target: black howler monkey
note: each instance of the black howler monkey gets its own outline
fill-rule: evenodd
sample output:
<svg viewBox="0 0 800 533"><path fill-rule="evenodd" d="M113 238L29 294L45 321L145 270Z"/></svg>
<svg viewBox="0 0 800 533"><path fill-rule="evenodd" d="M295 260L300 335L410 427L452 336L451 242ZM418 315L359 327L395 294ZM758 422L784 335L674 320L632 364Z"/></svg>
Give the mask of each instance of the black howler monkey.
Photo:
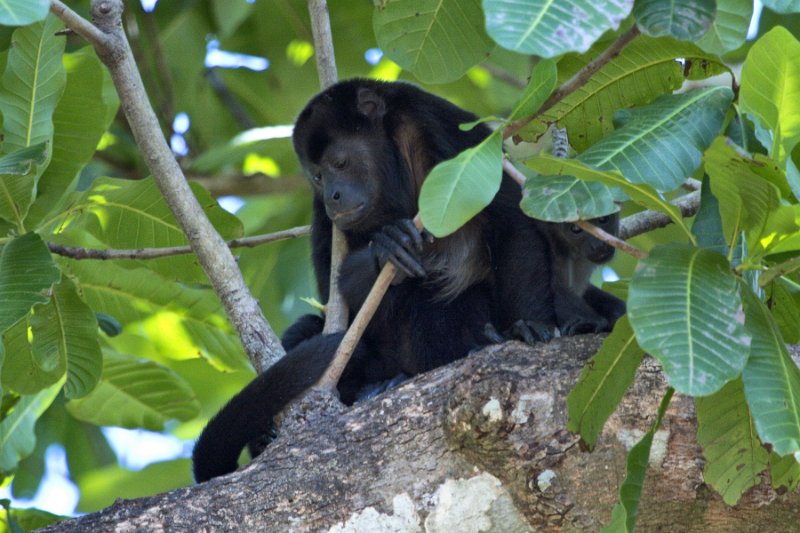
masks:
<svg viewBox="0 0 800 533"><path fill-rule="evenodd" d="M615 253L615 248L596 238L576 225L569 223L559 223L537 222L550 243L551 279L557 326L563 335L571 335L594 332L611 331L617 319L626 313L626 307L624 301L590 284L590 278L596 266L610 261ZM588 221L610 234L616 236L619 228L619 213L593 219Z"/></svg>
<svg viewBox="0 0 800 533"><path fill-rule="evenodd" d="M321 299L328 300L332 223L343 231L350 249L339 271L340 289L353 314L362 304L383 265L389 260L399 271L366 330L339 383L338 390L343 403L352 403L363 386L384 381L401 374L414 375L465 356L469 351L489 343L483 327L490 322L505 331L515 323L542 333L541 325L556 325L547 237L537 224L520 212L520 187L504 174L499 192L484 210L452 235L434 241L417 231L410 219L415 215L420 187L432 167L481 142L491 132L484 124L463 132L458 125L476 120L474 115L410 84L357 79L338 83L313 98L299 116L293 134L294 148L313 189L312 258ZM235 470L240 450L249 443L257 452L264 436L272 433L272 418L323 374L343 334L322 335L322 318L306 314L286 331L282 340L288 354L239 393L208 423L193 452L195 479L200 482Z"/></svg>

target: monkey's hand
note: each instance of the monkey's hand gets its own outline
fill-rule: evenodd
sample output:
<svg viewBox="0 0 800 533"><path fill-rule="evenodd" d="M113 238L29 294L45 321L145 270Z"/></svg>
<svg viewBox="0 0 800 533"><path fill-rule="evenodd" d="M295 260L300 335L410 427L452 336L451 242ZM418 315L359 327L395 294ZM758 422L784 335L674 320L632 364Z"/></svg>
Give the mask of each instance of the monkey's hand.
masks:
<svg viewBox="0 0 800 533"><path fill-rule="evenodd" d="M374 235L369 245L370 250L380 270L387 262L391 262L398 270L392 284L398 284L407 277L423 277L427 275L422 262L421 256L425 239L410 219L402 219L384 227Z"/></svg>

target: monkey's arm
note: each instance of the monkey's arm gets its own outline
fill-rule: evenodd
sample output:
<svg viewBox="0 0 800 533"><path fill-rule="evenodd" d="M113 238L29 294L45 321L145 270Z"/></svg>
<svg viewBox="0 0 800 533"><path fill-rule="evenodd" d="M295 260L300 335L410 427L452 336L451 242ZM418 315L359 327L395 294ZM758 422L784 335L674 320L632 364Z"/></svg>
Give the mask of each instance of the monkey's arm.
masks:
<svg viewBox="0 0 800 533"><path fill-rule="evenodd" d="M555 282L554 287L554 301L557 325L564 336L588 333L610 331L609 321L598 313L580 296L567 287Z"/></svg>
<svg viewBox="0 0 800 533"><path fill-rule="evenodd" d="M590 285L584 294L583 298L592 308L596 312L607 320L609 325L608 328L610 332L617 320L626 313L626 303L619 298L597 287Z"/></svg>

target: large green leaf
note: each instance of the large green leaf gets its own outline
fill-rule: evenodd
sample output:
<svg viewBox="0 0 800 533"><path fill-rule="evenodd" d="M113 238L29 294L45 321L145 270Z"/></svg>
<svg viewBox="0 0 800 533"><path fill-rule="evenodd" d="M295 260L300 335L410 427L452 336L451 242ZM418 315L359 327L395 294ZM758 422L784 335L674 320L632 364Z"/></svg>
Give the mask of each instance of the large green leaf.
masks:
<svg viewBox="0 0 800 533"><path fill-rule="evenodd" d="M65 75L61 60L66 40L62 37L54 34L62 28L61 22L51 14L43 21L15 30L13 38L14 45L9 52L7 68L0 81L0 109L3 115L3 126L4 132L3 151L7 153L39 143L51 141L53 133L52 115L65 86Z"/></svg>
<svg viewBox="0 0 800 533"><path fill-rule="evenodd" d="M66 398L70 399L85 396L93 389L100 377L102 369L102 356L97 338L98 330L94 313L80 298L73 283L65 277L54 289L51 299L48 303L36 307L30 321L32 337L31 347L35 360L40 363L48 361L62 361L66 363L67 379L64 390Z"/></svg>
<svg viewBox="0 0 800 533"><path fill-rule="evenodd" d="M665 95L650 105L616 114L615 120L622 122L622 127L581 154L576 158L592 167L603 170L617 170L632 183L647 183L659 191L670 191L676 188L700 166L702 154L719 133L732 99L732 92L728 87L715 86L674 95Z"/></svg>
<svg viewBox="0 0 800 533"><path fill-rule="evenodd" d="M477 146L467 149L454 158L439 164L431 171L424 181L419 198L420 212L425 228L437 237L443 237L455 231L489 204L499 189L502 176L502 140L497 131Z"/></svg>
<svg viewBox="0 0 800 533"><path fill-rule="evenodd" d="M47 143L43 142L30 147L21 149L0 158L0 218L14 224L18 229L23 227L23 222L36 193L36 181L39 174L38 167L47 161Z"/></svg>
<svg viewBox="0 0 800 533"><path fill-rule="evenodd" d="M528 178L525 183L523 198L520 205L523 210L528 216L549 221L574 221L580 219L591 219L614 212L618 209L613 192L610 188L598 181L585 181L570 175L541 175Z"/></svg>
<svg viewBox="0 0 800 533"><path fill-rule="evenodd" d="M749 358L743 372L746 398L760 438L763 443L772 445L773 450L780 455L794 454L800 457L800 383L800 371L789 355L783 338L768 309L746 285L742 284L743 297L745 306L747 330L752 337L752 341Z"/></svg>
<svg viewBox="0 0 800 533"><path fill-rule="evenodd" d="M172 460L153 463L137 471L132 471L116 464L92 472L78 480L81 498L77 508L80 513L95 512L110 506L119 498L133 499L160 493L164 493L177 488L192 485L193 481L191 474L191 461L186 458Z"/></svg>
<svg viewBox="0 0 800 533"><path fill-rule="evenodd" d="M90 188L76 197L67 210L59 216L59 225L53 228L59 242L77 245L86 245L85 231L108 247L129 249L166 247L182 245L188 243L183 232L152 179L130 180L103 177L95 180ZM223 237L227 239L240 236L242 232L241 223L231 214L223 210L207 192L197 185L193 185L193 190L208 217ZM190 254L146 261L147 267L171 277L179 275L181 280L204 282L205 278L194 256Z"/></svg>
<svg viewBox="0 0 800 533"><path fill-rule="evenodd" d="M28 336L30 325L30 317L25 317L10 328L3 336L3 344L5 348L6 356L2 368L2 384L5 389L9 389L21 394L30 395L35 394L61 380L66 371L66 359L55 359L40 361L34 357Z"/></svg>
<svg viewBox="0 0 800 533"><path fill-rule="evenodd" d="M671 385L678 391L695 396L712 394L740 373L746 362L751 339L744 327L744 318L736 277L731 273L729 264L725 257L709 250L674 244L654 248L647 259L642 260L630 283L628 298L628 315L640 346L660 361Z"/></svg>
<svg viewBox="0 0 800 533"><path fill-rule="evenodd" d="M114 117L119 103L107 69L103 66L92 47L85 47L75 53L65 54L63 60L66 71L66 87L53 115L54 133L52 147L52 160L38 182L37 198L32 205L26 223L33 228L52 210L59 208L59 201L74 190L79 173L91 158L103 134ZM112 84L112 90L106 90Z"/></svg>
<svg viewBox="0 0 800 533"><path fill-rule="evenodd" d="M442 83L458 79L471 67L485 59L494 46L482 28L482 14L479 0L420 0L413 2L398 0L386 0L377 6L373 19L375 35L379 46L388 56L402 67L411 71L421 81L429 83Z"/></svg>
<svg viewBox="0 0 800 533"><path fill-rule="evenodd" d="M560 159L549 156L540 156L526 162L530 167L545 175L561 175L574 176L582 180L596 181L611 187L618 187L637 203L644 207L665 213L691 238L691 233L686 225L678 208L668 203L651 187L645 184L632 184L617 172L597 170L589 167L575 159ZM539 198L543 201L552 202L563 202L560 191L558 196L550 195L548 190L534 191L532 187L526 187L528 205L533 198ZM575 200L571 199L567 201L567 206ZM531 182L535 184L534 180L527 180ZM605 212L600 215L609 214Z"/></svg>
<svg viewBox="0 0 800 533"><path fill-rule="evenodd" d="M787 29L777 26L758 39L750 50L742 70L739 102L743 111L751 114L759 120L763 126L771 130L772 138L770 153L775 160L782 164L800 140L800 43Z"/></svg>
<svg viewBox="0 0 800 533"><path fill-rule="evenodd" d="M618 320L611 335L606 339L598 352L584 367L578 381L567 398L568 414L569 418L567 427L570 431L579 433L589 447L593 447L607 418L613 413L628 387L632 383L644 353L637 343L626 316Z"/></svg>
<svg viewBox="0 0 800 533"><path fill-rule="evenodd" d="M715 197L719 200L720 212L727 241L729 246L733 245L740 232L744 231L747 238L747 244L752 254L760 245L760 237L764 234L768 218L771 212L778 207L780 195L778 188L760 175L765 167L762 163L757 163L748 156L739 153L731 142L719 137L705 154L706 170L710 178L711 188Z"/></svg>
<svg viewBox="0 0 800 533"><path fill-rule="evenodd" d="M34 304L48 301L47 290L60 279L60 271L53 261L49 251L39 236L33 232L16 238L5 244L0 252L0 303L0 333L4 332L13 324L25 316Z"/></svg>
<svg viewBox="0 0 800 533"><path fill-rule="evenodd" d="M58 383L34 395L24 395L19 398L12 411L0 421L0 473L6 474L14 470L17 466L20 460L27 456L33 451L35 444L34 426L36 421L53 401L61 389L61 383Z"/></svg>
<svg viewBox="0 0 800 533"><path fill-rule="evenodd" d="M715 17L716 5L716 0L674 0L667 2L660 0L638 0L633 11L637 23L644 33L655 37L668 35L686 41L695 40L701 37L710 27Z"/></svg>
<svg viewBox="0 0 800 533"><path fill-rule="evenodd" d="M86 396L80 399L70 401L67 405L67 410L78 419L98 425L117 426L127 428L142 428L156 431L164 429L164 424L170 419L190 420L199 414L199 405L190 386L177 373L151 362L138 360L110 352L104 352L104 364L102 376L96 388Z"/></svg>
<svg viewBox="0 0 800 533"><path fill-rule="evenodd" d="M702 38L696 41L697 45L704 50L714 54L721 55L739 48L745 41L753 11L753 0L717 0L717 13L711 28Z"/></svg>
<svg viewBox="0 0 800 533"><path fill-rule="evenodd" d="M563 0L559 2L544 0L483 0L487 31L498 44L512 51L548 58L556 57L570 51L585 52L602 34L611 29L617 29L630 12L633 5L632 0Z"/></svg>
<svg viewBox="0 0 800 533"><path fill-rule="evenodd" d="M773 453L770 457L770 471L773 488L777 490L781 487L785 487L788 493L793 493L800 482L800 462L792 455L782 457Z"/></svg>
<svg viewBox="0 0 800 533"><path fill-rule="evenodd" d="M570 143L578 152L582 152L614 129L612 117L617 110L649 103L659 96L679 88L683 83L685 78L694 79L704 78L727 70L717 57L707 53L690 43L676 41L669 38L654 38L640 36L623 49L621 53L592 76L587 82L544 113L519 133L525 140L533 140L542 135L553 122L567 129ZM583 56L567 56L559 62L559 71L567 75L576 72L591 59ZM684 58L683 66L675 58Z"/></svg>
<svg viewBox="0 0 800 533"><path fill-rule="evenodd" d="M94 311L108 314L118 320L126 331L136 331L153 341L159 353L164 357L172 359L205 358L217 368L231 370L246 367L246 358L237 337L232 334L217 297L211 289L197 289L166 279L147 269L136 269L126 270L107 262L71 261L63 267L77 277L79 289L85 300Z"/></svg>
<svg viewBox="0 0 800 533"><path fill-rule="evenodd" d="M626 476L619 490L619 502L613 507L611 524L602 529L602 533L634 532L640 501L654 436L660 425L674 391L670 388L666 393L660 405L656 419L651 428L629 452L626 464Z"/></svg>
<svg viewBox="0 0 800 533"><path fill-rule="evenodd" d="M4 0L0 5L0 25L7 26L24 26L44 19L48 13L51 1L49 0Z"/></svg>
<svg viewBox="0 0 800 533"><path fill-rule="evenodd" d="M522 96L517 103L509 116L509 120L513 120L531 115L537 111L554 90L556 86L558 73L556 63L550 60L539 60L530 76L530 80Z"/></svg>
<svg viewBox="0 0 800 533"><path fill-rule="evenodd" d="M692 232L695 236L697 245L717 252L727 257L728 249L724 236L721 217L719 210L719 203L716 197L712 194L709 177L705 176L702 182L701 190L700 207L694 219L692 226Z"/></svg>
<svg viewBox="0 0 800 533"><path fill-rule="evenodd" d="M703 479L714 488L728 505L735 505L743 493L761 481L761 474L767 466L769 454L759 441L746 404L743 383L739 378L725 385L721 390L710 396L696 399L696 412L698 421L697 440L703 448L703 455L705 462Z"/></svg>

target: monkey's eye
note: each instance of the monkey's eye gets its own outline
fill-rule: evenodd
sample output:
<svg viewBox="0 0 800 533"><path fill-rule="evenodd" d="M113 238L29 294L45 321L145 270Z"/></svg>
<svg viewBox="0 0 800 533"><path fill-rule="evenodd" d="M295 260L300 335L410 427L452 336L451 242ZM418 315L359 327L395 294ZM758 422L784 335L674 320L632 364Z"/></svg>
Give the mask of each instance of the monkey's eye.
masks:
<svg viewBox="0 0 800 533"><path fill-rule="evenodd" d="M315 183L317 183L321 182L322 178L321 173L318 172L318 173L313 174L311 178Z"/></svg>
<svg viewBox="0 0 800 533"><path fill-rule="evenodd" d="M608 216L604 216L597 219L597 221L598 223L603 224L607 223L610 219L610 217Z"/></svg>
<svg viewBox="0 0 800 533"><path fill-rule="evenodd" d="M584 230L578 226L574 224L570 226L570 231L575 234L578 234L582 232Z"/></svg>
<svg viewBox="0 0 800 533"><path fill-rule="evenodd" d="M332 165L337 169L340 170L344 169L347 165L348 162L346 158L340 158L342 159L337 159L333 161Z"/></svg>

